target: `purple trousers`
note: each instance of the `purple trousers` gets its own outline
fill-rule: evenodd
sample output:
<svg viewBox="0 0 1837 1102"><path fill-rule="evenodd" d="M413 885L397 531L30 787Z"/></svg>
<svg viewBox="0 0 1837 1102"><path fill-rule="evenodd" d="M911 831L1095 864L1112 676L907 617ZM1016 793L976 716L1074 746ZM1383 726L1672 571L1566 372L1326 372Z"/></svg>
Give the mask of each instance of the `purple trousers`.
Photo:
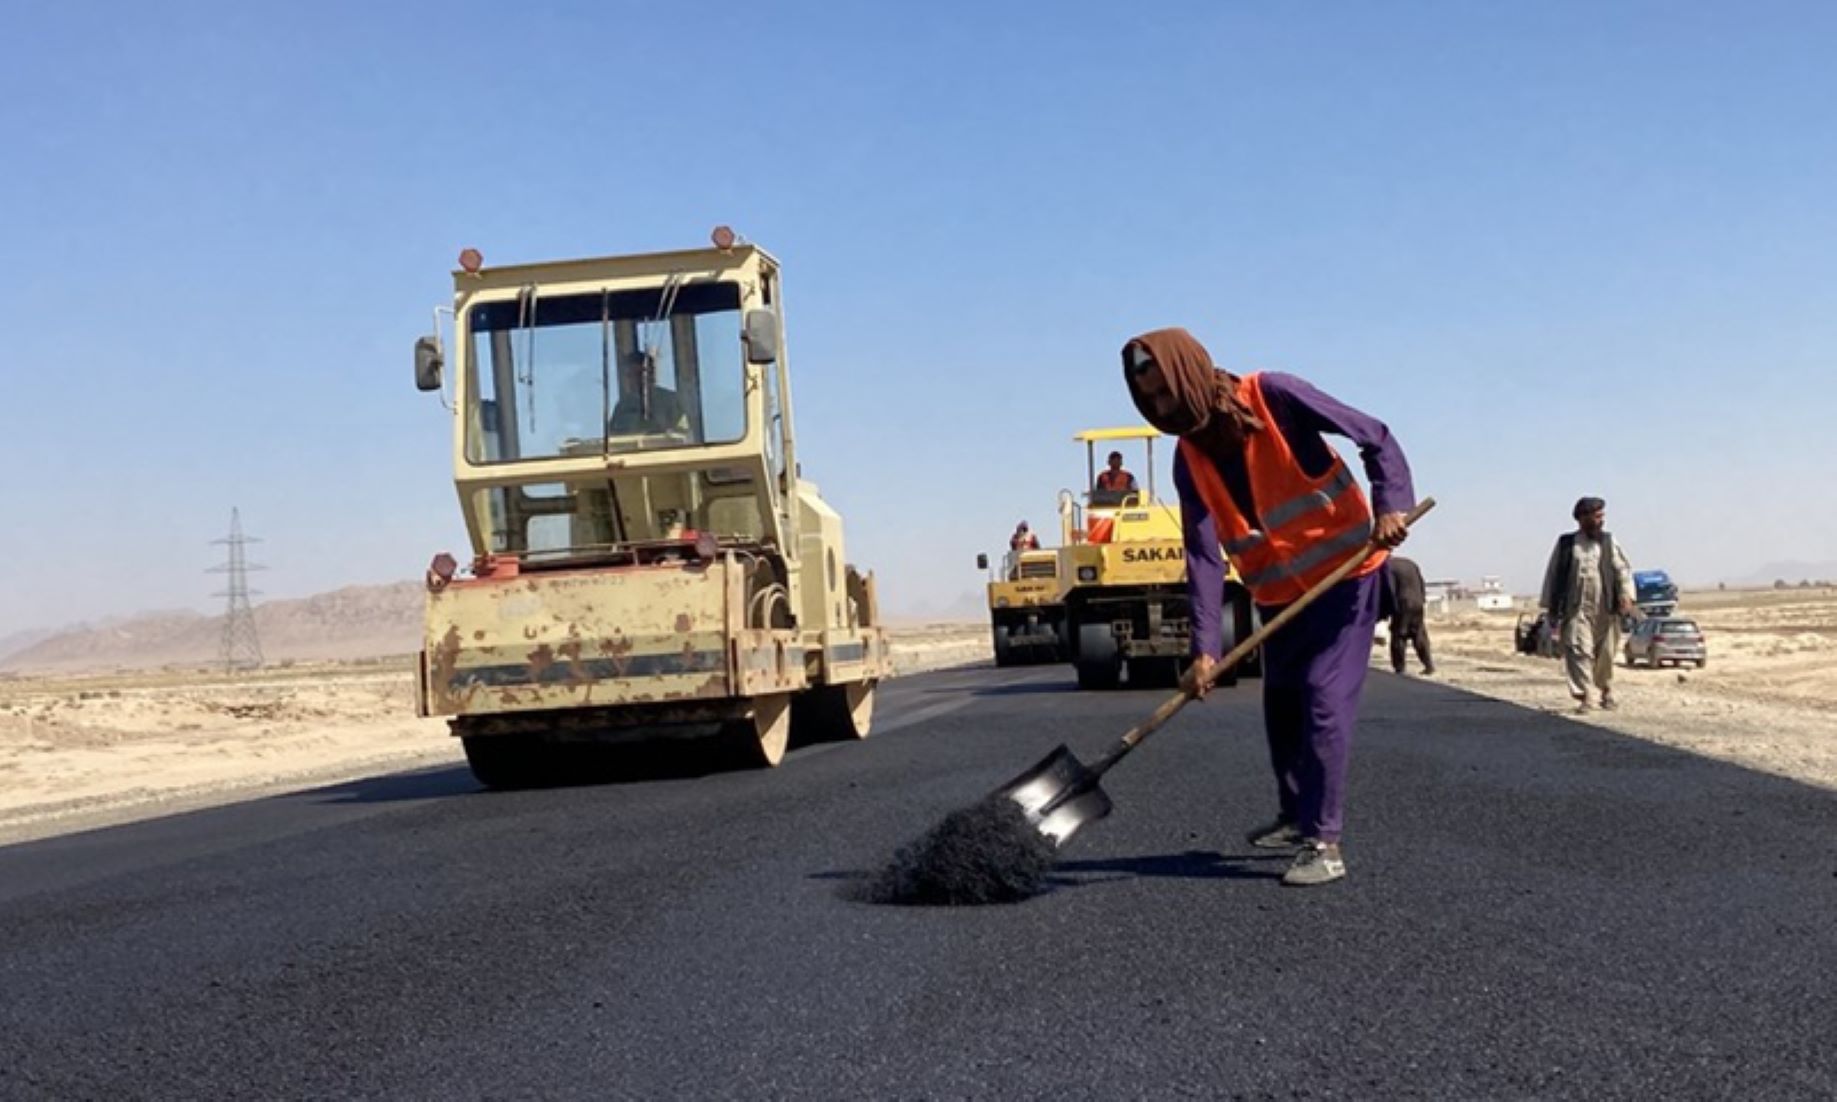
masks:
<svg viewBox="0 0 1837 1102"><path fill-rule="evenodd" d="M1277 785L1281 818L1296 825L1305 836L1335 843L1341 836L1351 740L1382 601L1384 570L1345 581L1328 590L1265 643L1262 651L1266 732ZM1280 611L1280 606L1261 608L1265 622Z"/></svg>

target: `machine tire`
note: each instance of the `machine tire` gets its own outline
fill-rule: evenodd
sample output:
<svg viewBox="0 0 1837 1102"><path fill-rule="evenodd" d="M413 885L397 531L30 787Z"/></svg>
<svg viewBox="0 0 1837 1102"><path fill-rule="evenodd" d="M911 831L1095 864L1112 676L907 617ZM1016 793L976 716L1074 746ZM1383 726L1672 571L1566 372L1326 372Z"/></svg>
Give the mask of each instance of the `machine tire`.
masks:
<svg viewBox="0 0 1837 1102"><path fill-rule="evenodd" d="M1030 646L1027 659L1028 665L1040 665L1053 664L1064 661L1066 649L1063 642L1063 626L1048 622L1039 625L1052 633L1053 642L1044 644L1037 643Z"/></svg>
<svg viewBox="0 0 1837 1102"><path fill-rule="evenodd" d="M837 741L863 740L870 734L877 684L874 680L851 682L813 687L798 695L792 705L792 740L799 745Z"/></svg>
<svg viewBox="0 0 1837 1102"><path fill-rule="evenodd" d="M1182 667L1182 659L1165 657L1131 658L1127 663L1129 687L1137 689L1173 688L1178 685Z"/></svg>
<svg viewBox="0 0 1837 1102"><path fill-rule="evenodd" d="M750 768L771 768L780 765L788 751L792 722L791 693L754 697L752 714L725 724L723 736L732 749L738 764Z"/></svg>
<svg viewBox="0 0 1837 1102"><path fill-rule="evenodd" d="M1017 664L1017 660L1014 654L1014 649L1010 641L1011 631L1007 625L998 625L993 628L993 644L994 660L997 667L1007 667Z"/></svg>
<svg viewBox="0 0 1837 1102"><path fill-rule="evenodd" d="M1108 690L1117 688L1121 680L1123 664L1114 636L1108 623L1078 624L1074 662L1079 688L1085 690Z"/></svg>
<svg viewBox="0 0 1837 1102"><path fill-rule="evenodd" d="M544 782L542 745L538 740L512 735L473 735L460 737L470 770L478 782L488 789L507 790L538 786Z"/></svg>
<svg viewBox="0 0 1837 1102"><path fill-rule="evenodd" d="M1252 635L1258 627L1258 617L1254 604L1247 591L1240 588L1235 590L1231 604L1233 627L1232 640L1226 646L1226 653L1240 641ZM1248 678L1262 676L1262 654L1260 648L1244 658L1237 668L1236 676Z"/></svg>
<svg viewBox="0 0 1837 1102"><path fill-rule="evenodd" d="M1234 600L1227 606L1226 613L1220 620L1220 659L1230 653L1244 637L1241 630L1243 617L1240 613L1240 602ZM1213 687L1229 687L1235 685L1240 676L1244 676L1246 667L1251 659L1247 658L1235 668L1222 674L1212 681Z"/></svg>

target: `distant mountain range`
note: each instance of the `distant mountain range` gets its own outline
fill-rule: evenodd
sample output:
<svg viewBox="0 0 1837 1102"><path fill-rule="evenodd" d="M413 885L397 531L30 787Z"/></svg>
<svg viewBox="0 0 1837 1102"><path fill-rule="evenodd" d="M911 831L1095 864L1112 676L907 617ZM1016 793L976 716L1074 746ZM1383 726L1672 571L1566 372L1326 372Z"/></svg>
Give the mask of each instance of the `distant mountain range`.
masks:
<svg viewBox="0 0 1837 1102"><path fill-rule="evenodd" d="M353 586L304 598L267 601L253 610L264 659L270 663L291 660L340 660L408 654L419 650L424 589L417 581L384 585ZM72 629L15 633L0 640L0 672L57 672L208 664L218 660L225 618L186 611L147 613Z"/></svg>
<svg viewBox="0 0 1837 1102"><path fill-rule="evenodd" d="M13 632L0 636L0 665L4 664L5 657L24 650L43 640L59 634L60 629L46 628L37 628Z"/></svg>
<svg viewBox="0 0 1837 1102"><path fill-rule="evenodd" d="M964 591L947 603L939 604L921 602L910 606L893 606L883 614L889 624L980 622L987 620L989 614L985 594L979 591Z"/></svg>
<svg viewBox="0 0 1837 1102"><path fill-rule="evenodd" d="M254 607L256 626L265 662L347 660L412 654L420 648L424 594L422 583L410 581L384 585L353 586L304 598L271 600ZM218 662L225 618L188 611L148 612L64 629L37 629L0 637L0 672L52 673L206 665ZM966 592L947 606L889 614L888 621L909 623L982 619L987 613L978 593Z"/></svg>
<svg viewBox="0 0 1837 1102"><path fill-rule="evenodd" d="M1796 585L1802 580L1817 582L1822 581L1837 582L1837 560L1808 561L1790 560L1766 564L1752 573L1730 583L1741 585L1770 586L1777 581L1783 581L1790 585Z"/></svg>

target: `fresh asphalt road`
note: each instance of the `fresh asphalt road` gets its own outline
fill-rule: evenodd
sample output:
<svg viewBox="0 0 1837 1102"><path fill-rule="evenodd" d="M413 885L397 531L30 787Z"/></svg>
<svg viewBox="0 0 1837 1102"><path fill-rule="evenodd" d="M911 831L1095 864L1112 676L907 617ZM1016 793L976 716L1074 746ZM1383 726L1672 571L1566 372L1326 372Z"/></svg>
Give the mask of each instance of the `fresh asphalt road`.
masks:
<svg viewBox="0 0 1837 1102"><path fill-rule="evenodd" d="M0 849L0 1098L736 1098L1601 1097L1837 1097L1837 796L1425 683L1373 675L1355 753L1345 882L1312 891L1278 886L1283 860L1251 853L1240 836L1273 809L1252 681L1189 709L1106 780L1118 811L1077 838L1050 893L1019 905L973 909L890 909L846 901L842 889L899 844L1066 741L1088 758L1162 699L1163 693L1077 694L1055 669L950 671L888 683L873 739L798 751L779 769L502 794L479 792L463 768L415 773Z"/></svg>

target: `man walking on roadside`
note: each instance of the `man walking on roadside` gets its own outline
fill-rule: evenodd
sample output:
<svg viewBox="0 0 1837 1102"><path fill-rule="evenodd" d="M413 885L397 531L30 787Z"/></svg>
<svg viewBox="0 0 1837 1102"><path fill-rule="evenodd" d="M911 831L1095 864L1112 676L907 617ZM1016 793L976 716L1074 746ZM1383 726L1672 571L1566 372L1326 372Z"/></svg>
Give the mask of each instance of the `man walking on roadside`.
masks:
<svg viewBox="0 0 1837 1102"><path fill-rule="evenodd" d="M1388 560L1393 596L1392 616L1389 627L1389 642L1393 671L1400 675L1406 673L1406 646L1412 644L1426 676L1433 676L1434 668L1425 618L1426 606L1426 587L1420 568L1411 560L1393 554Z"/></svg>
<svg viewBox="0 0 1837 1102"><path fill-rule="evenodd" d="M1590 689L1598 693L1600 707L1611 711L1617 706L1611 688L1620 617L1632 614L1634 590L1628 558L1605 529L1605 501L1599 497L1584 497L1577 501L1573 513L1579 528L1559 538L1547 566L1540 603L1556 633L1563 653L1569 690L1579 714L1591 709Z"/></svg>

